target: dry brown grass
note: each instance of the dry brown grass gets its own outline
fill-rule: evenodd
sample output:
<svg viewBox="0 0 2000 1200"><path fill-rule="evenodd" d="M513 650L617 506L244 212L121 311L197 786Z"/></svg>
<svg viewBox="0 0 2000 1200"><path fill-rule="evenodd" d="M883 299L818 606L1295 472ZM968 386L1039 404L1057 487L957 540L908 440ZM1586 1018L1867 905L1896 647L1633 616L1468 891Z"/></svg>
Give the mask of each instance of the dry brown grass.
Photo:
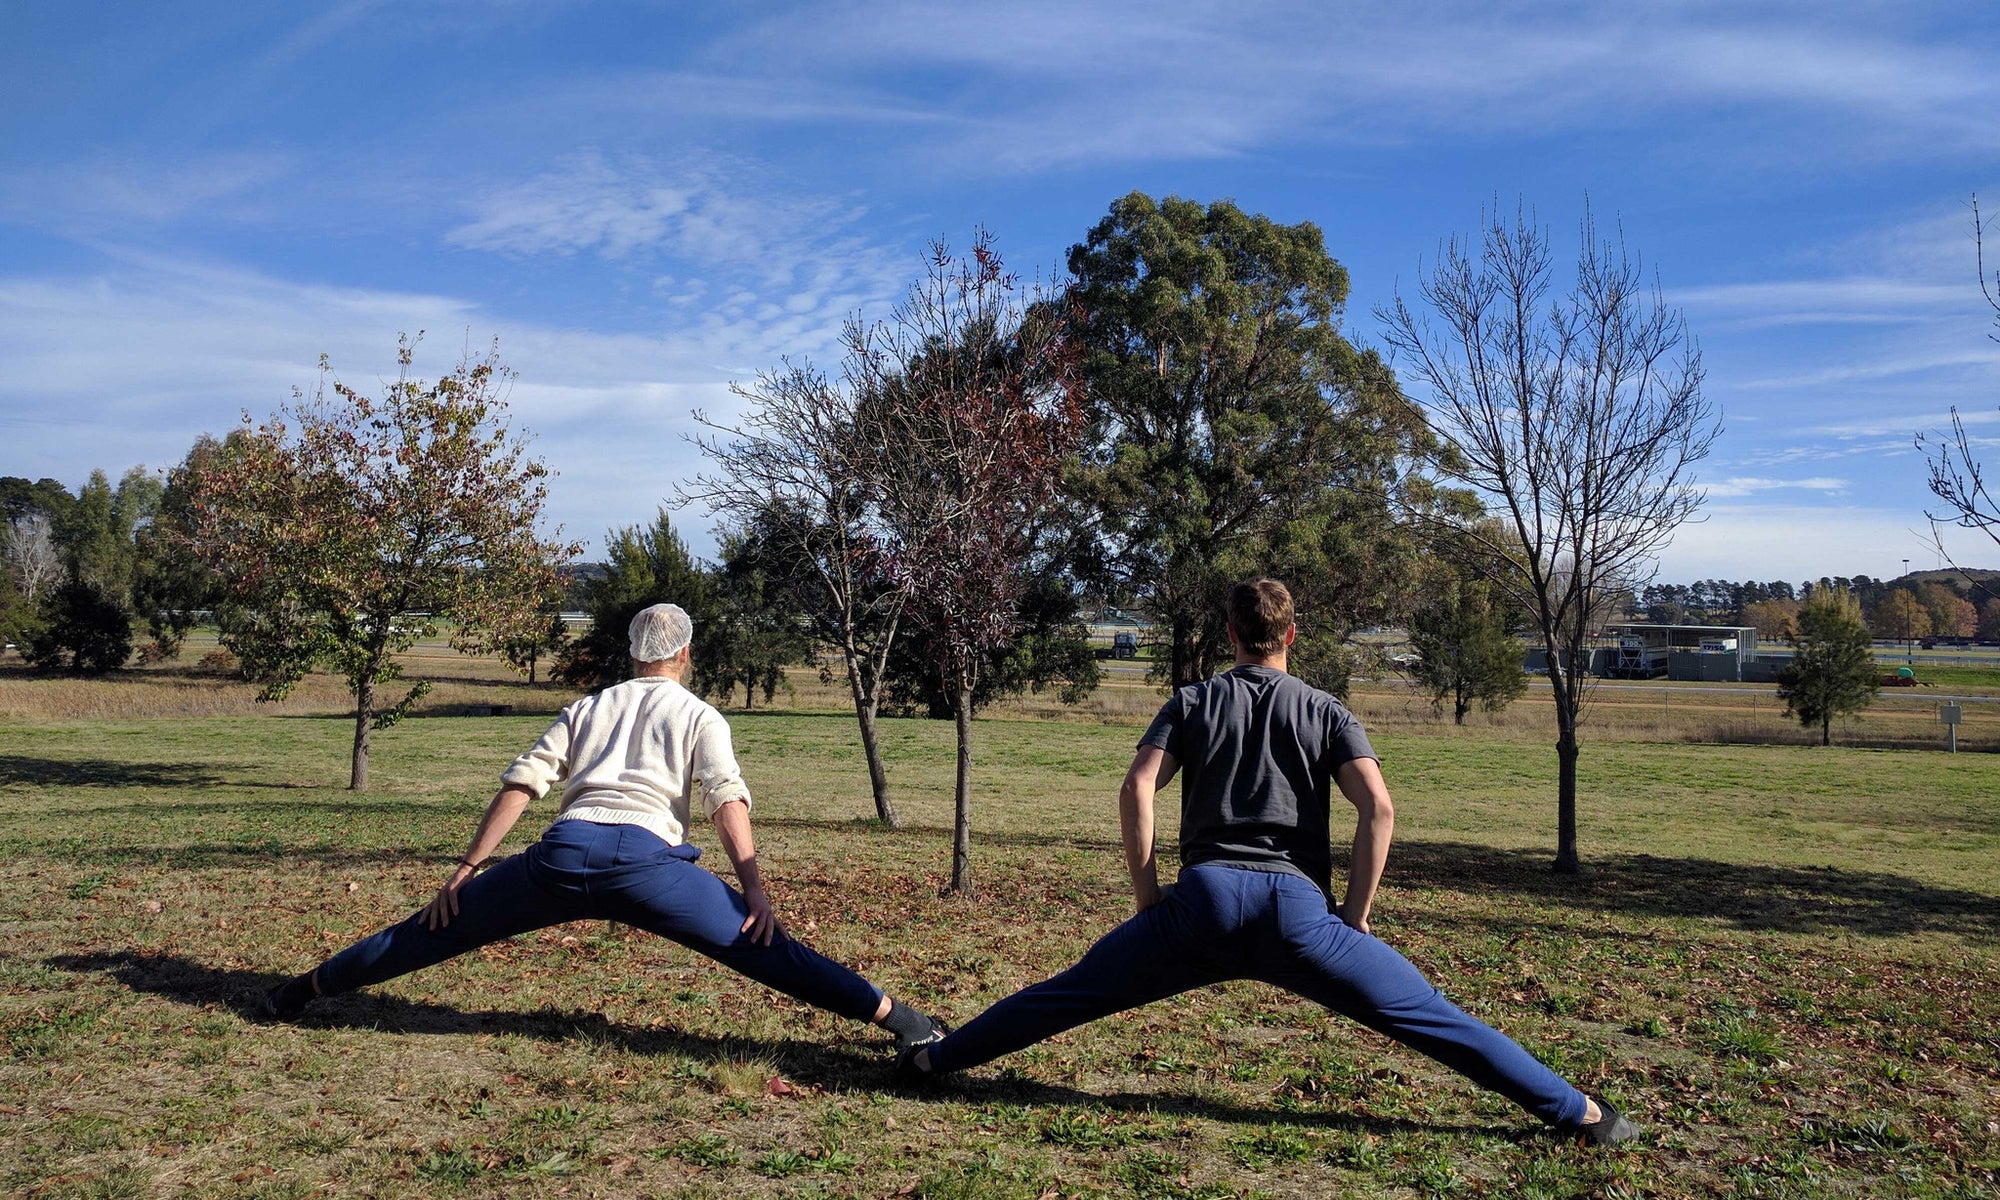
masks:
<svg viewBox="0 0 2000 1200"><path fill-rule="evenodd" d="M197 631L178 660L91 679L37 676L15 659L0 660L0 720L80 720L273 715L334 717L353 711L343 680L331 675L311 675L283 702L259 704L255 686L196 665L216 644L212 632ZM1584 741L1815 745L1819 737L1790 718L1768 685L1603 684L1594 691L1585 714ZM401 661L409 679L430 681L433 690L414 709L418 716L476 715L500 704L521 715L551 714L577 695L571 688L543 683L532 687L499 658L462 656L441 641L416 645ZM1461 731L1400 680L1356 680L1348 702L1371 730L1451 737L1476 729L1481 735L1537 742L1553 741L1554 713L1548 690L1538 684L1500 714L1472 713ZM984 714L994 719L1143 724L1157 709L1164 695L1138 668L1119 664L1084 702L1066 706L1052 693L1030 694L997 702ZM1835 724L1836 744L1880 748L1944 748L1946 741L1936 690L1887 690L1868 711ZM809 713L849 711L845 684L822 682L816 669L794 668L773 702L758 701L754 709ZM2000 704L1967 703L1959 733L1961 750L2000 751ZM1974 695L1993 690L1967 687L1949 690ZM741 706L740 692L725 707Z"/></svg>
<svg viewBox="0 0 2000 1200"><path fill-rule="evenodd" d="M242 716L318 717L352 714L354 704L342 678L327 673L308 676L283 702L259 703L256 685L199 664L217 645L213 631L195 631L177 660L132 668L94 679L38 675L12 654L0 660L0 720L88 720ZM417 715L449 715L507 705L518 713L552 713L576 694L548 683L531 687L498 657L467 657L443 643L421 643L400 659L408 679L430 681L433 690L417 705Z"/></svg>

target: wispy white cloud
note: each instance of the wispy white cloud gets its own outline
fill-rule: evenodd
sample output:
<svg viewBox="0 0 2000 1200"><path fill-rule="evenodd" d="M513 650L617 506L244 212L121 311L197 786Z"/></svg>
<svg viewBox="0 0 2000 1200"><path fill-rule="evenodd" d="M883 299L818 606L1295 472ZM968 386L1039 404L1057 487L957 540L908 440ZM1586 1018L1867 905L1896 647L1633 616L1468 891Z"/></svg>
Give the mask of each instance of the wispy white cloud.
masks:
<svg viewBox="0 0 2000 1200"><path fill-rule="evenodd" d="M1969 294L1965 287L1896 277L1846 277L1766 281L1674 289L1666 299L1690 311L1707 331L1727 327L1741 330L1825 324L1852 325L1902 324L1929 321L1965 311Z"/></svg>
<svg viewBox="0 0 2000 1200"><path fill-rule="evenodd" d="M312 381L318 356L328 354L336 374L366 393L392 375L395 332L428 330L416 365L427 376L446 370L468 340L476 350L497 335L505 361L520 374L511 394L515 420L537 435L536 448L560 474L552 489L552 514L574 534L593 539L607 528L644 520L702 461L685 439L695 407L728 417L737 404L727 387L797 349L801 317L777 304L765 319L691 321L648 334L605 333L509 318L482 303L448 295L304 284L233 267L131 254L94 276L0 276L0 412L7 413L10 472L79 482L91 468L168 464L181 458L197 434L232 428L243 410L262 418ZM704 518L687 515L697 546L702 545Z"/></svg>
<svg viewBox="0 0 2000 1200"><path fill-rule="evenodd" d="M1940 346L1921 353L1887 353L1854 357L1848 361L1810 369L1799 368L1743 380L1735 385L1742 390L1794 390L1902 379L1961 368L1970 369L1989 379L1993 370L2000 367L2000 346L1973 341L1963 346Z"/></svg>
<svg viewBox="0 0 2000 1200"><path fill-rule="evenodd" d="M445 234L448 244L521 256L594 254L609 260L668 268L653 277L654 292L679 318L730 323L786 323L802 332L815 325L818 334L794 349L824 349L843 317L858 309L883 310L913 273L915 247L890 247L866 231L867 208L845 197L809 196L783 190L758 164L720 158L676 163L673 169L642 155L610 156L588 150L529 180L483 193L471 206L470 219Z"/></svg>
<svg viewBox="0 0 2000 1200"><path fill-rule="evenodd" d="M205 220L241 218L254 212L255 196L295 170L295 156L282 152L239 151L216 154L170 163L151 156L98 154L58 166L22 168L0 175L0 219L69 233L128 232L133 223L160 224L198 212Z"/></svg>
<svg viewBox="0 0 2000 1200"><path fill-rule="evenodd" d="M1845 491L1849 486L1848 480L1836 477L1820 476L1794 480L1738 476L1715 481L1703 481L1702 486L1710 499L1742 497L1758 493L1782 490L1799 490L1837 493Z"/></svg>
<svg viewBox="0 0 2000 1200"><path fill-rule="evenodd" d="M845 85L872 97L867 106L881 113L907 107L880 99L895 78L918 80L932 108L964 117L951 146L923 145L922 154L951 153L956 166L1021 168L1110 159L1139 160L1231 155L1278 143L1306 141L1391 142L1442 132L1605 127L1653 112L1779 111L1833 131L1812 141L1824 153L1851 153L1857 138L1871 138L1871 154L1926 156L2000 147L2000 131L1987 119L2000 88L1976 48L1945 38L1927 39L1877 6L1790 5L1791 12L1698 5L1677 6L1366 3L1334 9L1302 2L1227 8L1204 4L1078 4L1044 1L1003 7L913 3L819 4L791 6L706 47L704 72L745 81L810 80L815 91ZM760 113L772 119L809 118L832 101Z"/></svg>

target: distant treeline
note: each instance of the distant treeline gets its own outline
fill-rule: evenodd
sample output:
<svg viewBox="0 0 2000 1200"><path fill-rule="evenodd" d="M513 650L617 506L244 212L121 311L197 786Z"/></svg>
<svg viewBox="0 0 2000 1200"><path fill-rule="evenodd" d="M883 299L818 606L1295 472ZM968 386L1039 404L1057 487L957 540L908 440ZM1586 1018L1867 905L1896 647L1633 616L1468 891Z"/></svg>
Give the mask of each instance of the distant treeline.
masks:
<svg viewBox="0 0 2000 1200"><path fill-rule="evenodd" d="M1892 581L1867 576L1823 577L1815 581L1736 582L1712 579L1688 584L1651 584L1629 597L1631 615L1658 624L1752 625L1767 639L1787 639L1802 604L1821 588L1853 596L1875 636L1888 639L1967 638L2000 639L2000 571L1950 569L1909 573Z"/></svg>

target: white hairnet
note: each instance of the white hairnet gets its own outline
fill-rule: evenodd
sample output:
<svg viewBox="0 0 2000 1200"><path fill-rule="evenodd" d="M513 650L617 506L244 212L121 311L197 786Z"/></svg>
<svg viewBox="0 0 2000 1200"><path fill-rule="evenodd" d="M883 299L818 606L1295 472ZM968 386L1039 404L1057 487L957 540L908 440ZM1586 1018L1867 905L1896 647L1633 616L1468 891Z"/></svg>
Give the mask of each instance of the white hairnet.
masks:
<svg viewBox="0 0 2000 1200"><path fill-rule="evenodd" d="M629 653L634 660L646 663L661 661L672 657L691 642L693 627L689 615L676 604L661 603L647 607L634 616L628 627Z"/></svg>

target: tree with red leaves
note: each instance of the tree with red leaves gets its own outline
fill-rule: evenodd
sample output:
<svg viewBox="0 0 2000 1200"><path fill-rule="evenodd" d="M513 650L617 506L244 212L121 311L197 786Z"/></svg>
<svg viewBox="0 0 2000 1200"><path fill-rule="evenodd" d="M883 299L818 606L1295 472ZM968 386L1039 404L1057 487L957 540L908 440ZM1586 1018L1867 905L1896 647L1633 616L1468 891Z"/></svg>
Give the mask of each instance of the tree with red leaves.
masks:
<svg viewBox="0 0 2000 1200"><path fill-rule="evenodd" d="M350 788L366 790L371 731L396 723L430 688L418 680L399 698L385 703L378 689L402 676L395 656L449 623L453 645L463 651L495 650L536 627L561 591L559 570L582 547L542 537L536 528L546 500L547 466L526 454L525 439L505 423L504 389L513 374L498 361L497 346L430 384L410 373L417 338L399 338L399 376L377 400L336 380L323 356L319 385L262 425L245 424L229 441L230 453L190 462L172 483L189 494L183 542L219 575L229 596L223 641L264 684L260 700L283 699L309 670L327 663L344 674L356 703Z"/></svg>
<svg viewBox="0 0 2000 1200"><path fill-rule="evenodd" d="M933 243L925 272L885 324L849 327L848 340L860 400L858 424L871 450L868 472L892 550L888 567L908 591L908 620L924 634L952 707L957 735L954 848L950 891L970 893L969 835L972 697L985 656L1015 639L1035 521L1056 498L1064 470L1077 450L1084 422L1078 352L1064 307L1030 290L1006 270L989 234L979 231L967 258L956 258L942 241Z"/></svg>

